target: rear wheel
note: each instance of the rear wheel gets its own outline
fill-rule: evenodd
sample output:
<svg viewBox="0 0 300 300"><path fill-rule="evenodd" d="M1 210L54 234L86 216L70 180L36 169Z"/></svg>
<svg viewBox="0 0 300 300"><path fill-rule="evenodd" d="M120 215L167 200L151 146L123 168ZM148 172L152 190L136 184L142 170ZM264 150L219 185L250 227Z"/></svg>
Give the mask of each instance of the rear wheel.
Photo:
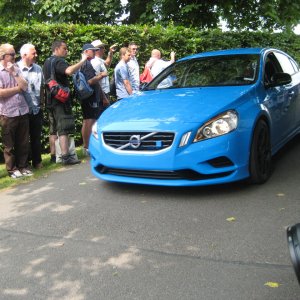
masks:
<svg viewBox="0 0 300 300"><path fill-rule="evenodd" d="M252 141L249 165L250 179L251 182L257 184L261 184L267 181L271 175L272 162L271 151L271 146L269 130L267 123L263 120L259 120L255 128Z"/></svg>

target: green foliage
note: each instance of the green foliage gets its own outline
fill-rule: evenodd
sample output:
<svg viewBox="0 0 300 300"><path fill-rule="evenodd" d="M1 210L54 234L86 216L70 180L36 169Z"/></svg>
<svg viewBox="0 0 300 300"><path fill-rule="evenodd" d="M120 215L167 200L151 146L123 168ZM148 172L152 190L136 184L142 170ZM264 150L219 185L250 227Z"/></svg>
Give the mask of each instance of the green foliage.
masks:
<svg viewBox="0 0 300 300"><path fill-rule="evenodd" d="M80 0L2 0L0 2L0 24L13 24L16 22L25 22L30 23L41 22L62 23L67 22L89 24L94 24L98 23L107 24L116 24L116 20L120 18L123 13L123 7L120 0L104 0L100 4L98 0L90 0L88 1Z"/></svg>
<svg viewBox="0 0 300 300"><path fill-rule="evenodd" d="M142 71L151 54L151 50L155 48L161 50L162 54L165 59L169 59L170 52L175 50L177 59L178 58L204 51L240 47L275 47L287 52L300 62L300 37L290 32L276 33L272 34L265 32L251 32L247 31L239 32L222 32L218 29L201 31L181 26L168 26L164 27L160 25L153 26L145 25L136 26L132 25L115 26L97 25L61 24L47 24L43 23L29 24L20 23L13 26L0 27L0 43L10 43L15 46L17 52L24 43L32 42L36 47L38 52L38 63L42 65L47 57L51 56L51 45L54 40L58 39L62 39L67 41L69 52L67 60L71 65L79 60L83 44L94 40L99 39L109 45L117 43L119 48L123 46L127 46L129 42L134 41L140 46L140 50L138 54L138 60ZM80 105L75 99L73 108L76 119L76 126L77 132L75 136L76 145L81 145L81 136L80 131L82 119ZM48 120L46 114L45 117L43 136L43 144L45 149L48 149ZM114 67L117 63L119 59L117 54L115 54L109 72L111 76Z"/></svg>
<svg viewBox="0 0 300 300"><path fill-rule="evenodd" d="M107 24L115 24L115 20L121 17L123 12L123 8L120 0L110 0L102 1L100 5L99 0L92 0L88 1L80 0L38 0L39 8L38 12L40 16L42 16L44 20L47 19L51 22L58 22L56 23L68 22L90 24L100 23Z"/></svg>
<svg viewBox="0 0 300 300"><path fill-rule="evenodd" d="M246 1L236 0L196 0L192 1L188 0L128 0L126 5L122 4L122 0L87 0L0 0L0 24L5 25L20 22L33 23L38 22L61 23L88 24L103 24L107 25L116 24L142 24L167 26L171 24L178 26L182 26L201 29L214 29L218 28L221 19L227 22L229 28L239 30L262 30L273 31L277 29L292 31L293 27L300 23L300 2L293 0L270 0L266 1L250 0ZM125 19L123 12L127 13Z"/></svg>
<svg viewBox="0 0 300 300"><path fill-rule="evenodd" d="M128 0L126 10L129 15L126 22L130 24L159 24L166 26L171 23L178 26L183 26L204 29L218 28L220 19L226 21L230 29L245 30L262 30L272 31L276 29L290 30L300 22L300 2L291 0L272 0L264 1L250 0L246 1L236 0L196 0L192 1L188 0L152 0L148 1L136 0Z"/></svg>

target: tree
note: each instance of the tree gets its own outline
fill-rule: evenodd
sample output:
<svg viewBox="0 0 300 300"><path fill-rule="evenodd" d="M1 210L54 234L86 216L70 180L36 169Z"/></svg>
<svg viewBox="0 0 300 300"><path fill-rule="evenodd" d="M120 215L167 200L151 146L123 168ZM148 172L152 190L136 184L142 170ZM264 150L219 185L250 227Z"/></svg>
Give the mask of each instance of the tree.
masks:
<svg viewBox="0 0 300 300"><path fill-rule="evenodd" d="M47 21L53 23L61 23L65 22L89 24L116 24L123 13L123 7L120 0L104 0L100 2L97 0L20 0L0 0L0 20L1 24L11 24L24 21L28 22L41 21Z"/></svg>
<svg viewBox="0 0 300 300"><path fill-rule="evenodd" d="M217 28L221 18L226 21L230 29L246 30L250 29L255 30L267 30L271 31L278 29L290 30L300 22L300 2L291 0L251 0L247 1L243 0L208 0L204 1L200 0L152 0L145 2L142 0L129 0L126 8L129 15L126 21L131 24L140 23L152 24L156 23L164 25L171 23L188 27L195 27L200 29L213 28ZM139 6L139 11L135 10Z"/></svg>
<svg viewBox="0 0 300 300"><path fill-rule="evenodd" d="M272 30L276 29L291 30L300 22L300 2L291 0L265 0L243 1L235 0L233 1L225 1L220 9L220 13L227 22L230 29L248 29L257 30L261 29Z"/></svg>
<svg viewBox="0 0 300 300"><path fill-rule="evenodd" d="M107 0L99 2L98 0L91 0L87 1L83 0L38 0L40 4L39 14L42 15L50 21L53 22L67 22L89 24L116 24L117 21L121 16L123 12L123 8L120 0Z"/></svg>
<svg viewBox="0 0 300 300"><path fill-rule="evenodd" d="M152 25L159 24L163 26L171 24L202 29L214 28L218 27L221 19L227 22L229 29L246 30L265 30L272 31L276 29L288 30L292 30L294 26L300 23L300 0L200 0L129 0L126 6L122 5L121 0L83 0L0 0L0 24L13 24L17 22L41 22L60 23L64 22L88 24L119 24L123 22L125 24L148 24ZM128 14L127 18L121 22L120 20L124 13Z"/></svg>
<svg viewBox="0 0 300 300"><path fill-rule="evenodd" d="M33 1L27 0L17 0L13 1L7 0L0 0L0 23L3 24L10 24L14 22L22 22L28 20L31 16L35 14Z"/></svg>

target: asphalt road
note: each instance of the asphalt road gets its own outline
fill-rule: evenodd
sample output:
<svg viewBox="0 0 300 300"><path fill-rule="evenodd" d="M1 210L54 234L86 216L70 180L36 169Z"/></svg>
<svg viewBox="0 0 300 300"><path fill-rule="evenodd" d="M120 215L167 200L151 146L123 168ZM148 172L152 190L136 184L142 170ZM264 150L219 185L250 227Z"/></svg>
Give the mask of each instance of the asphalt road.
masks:
<svg viewBox="0 0 300 300"><path fill-rule="evenodd" d="M286 238L286 226L300 222L300 137L275 158L276 169L271 179L264 185L252 186L243 182L230 185L192 188L161 188L150 186L127 185L104 182L95 178L91 175L88 163L66 168L50 174L46 177L0 193L0 299L160 299L164 300L202 299L206 300L229 299L274 299L291 300L300 299L300 289L290 261Z"/></svg>

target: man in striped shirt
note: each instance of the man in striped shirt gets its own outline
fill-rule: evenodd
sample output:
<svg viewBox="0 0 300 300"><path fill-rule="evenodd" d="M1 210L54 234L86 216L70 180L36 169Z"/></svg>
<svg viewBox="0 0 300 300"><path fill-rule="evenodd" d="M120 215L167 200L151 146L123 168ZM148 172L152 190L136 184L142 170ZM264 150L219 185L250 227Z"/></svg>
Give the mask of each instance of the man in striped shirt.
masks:
<svg viewBox="0 0 300 300"><path fill-rule="evenodd" d="M28 115L29 109L25 99L23 93L28 87L27 81L21 76L19 68L15 65L15 50L13 46L9 44L2 44L0 47L0 124L2 128L2 141L4 149L4 157L7 171L11 178L19 178L25 176L31 176L32 172L27 169L29 148L29 124Z"/></svg>

